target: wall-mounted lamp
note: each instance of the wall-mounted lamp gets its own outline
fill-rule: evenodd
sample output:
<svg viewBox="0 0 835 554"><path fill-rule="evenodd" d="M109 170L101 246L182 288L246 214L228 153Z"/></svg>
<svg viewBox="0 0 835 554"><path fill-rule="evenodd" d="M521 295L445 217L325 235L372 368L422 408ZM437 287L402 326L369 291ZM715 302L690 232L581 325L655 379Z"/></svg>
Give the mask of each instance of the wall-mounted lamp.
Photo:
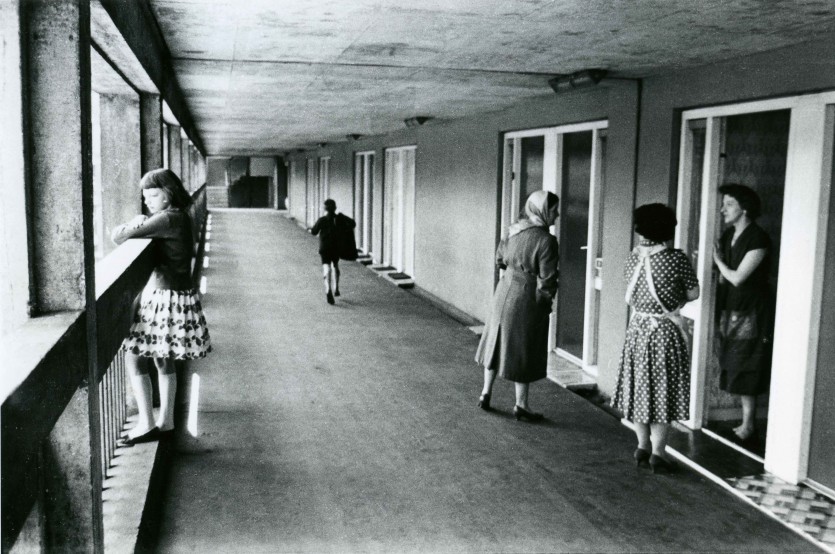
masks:
<svg viewBox="0 0 835 554"><path fill-rule="evenodd" d="M348 140L352 140L354 141L358 140L364 136L361 134L349 134L345 136Z"/></svg>
<svg viewBox="0 0 835 554"><path fill-rule="evenodd" d="M414 117L408 118L404 120L406 127L410 128L417 127L421 126L431 119L431 117L423 116L418 116Z"/></svg>
<svg viewBox="0 0 835 554"><path fill-rule="evenodd" d="M603 69L589 69L579 71L566 75L562 75L549 79L548 83L556 93L560 93L570 91L579 88L584 88L597 85L607 74L607 70Z"/></svg>

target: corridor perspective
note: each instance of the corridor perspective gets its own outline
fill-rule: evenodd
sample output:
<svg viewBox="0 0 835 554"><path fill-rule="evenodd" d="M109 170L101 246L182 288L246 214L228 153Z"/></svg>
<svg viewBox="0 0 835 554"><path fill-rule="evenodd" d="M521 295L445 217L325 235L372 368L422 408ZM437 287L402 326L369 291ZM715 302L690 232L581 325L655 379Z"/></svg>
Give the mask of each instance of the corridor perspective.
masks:
<svg viewBox="0 0 835 554"><path fill-rule="evenodd" d="M342 295L332 307L324 301L315 239L275 211L213 211L206 298L206 315L213 323L215 355L188 367L200 381L195 438L183 429L171 462L169 487L161 517L159 552L731 552L741 547L750 552L809 552L813 545L693 472L659 477L633 466L631 433L615 418L548 380L532 386L531 405L545 413L543 424L519 423L512 418L513 390L510 383L499 383L494 393L496 412L486 414L475 406L481 387L481 369L472 361L478 338L459 322L360 264L343 261Z"/></svg>
<svg viewBox="0 0 835 554"><path fill-rule="evenodd" d="M0 0L0 553L259 552L835 552L835 106L835 3L830 0L69 0ZM343 273L339 297L322 285L336 258Z"/></svg>

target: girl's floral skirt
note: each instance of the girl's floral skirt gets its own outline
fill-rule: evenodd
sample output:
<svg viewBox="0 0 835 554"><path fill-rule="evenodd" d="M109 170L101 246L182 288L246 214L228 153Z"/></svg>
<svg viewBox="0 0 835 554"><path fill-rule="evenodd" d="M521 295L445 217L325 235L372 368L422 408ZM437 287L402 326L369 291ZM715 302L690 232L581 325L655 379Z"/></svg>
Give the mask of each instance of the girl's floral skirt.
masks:
<svg viewBox="0 0 835 554"><path fill-rule="evenodd" d="M208 329L201 305L199 293L194 290L171 290L147 288L142 293L140 306L136 313L128 336L122 344L122 350L143 357L165 358L181 360L195 359L205 357L212 349Z"/></svg>

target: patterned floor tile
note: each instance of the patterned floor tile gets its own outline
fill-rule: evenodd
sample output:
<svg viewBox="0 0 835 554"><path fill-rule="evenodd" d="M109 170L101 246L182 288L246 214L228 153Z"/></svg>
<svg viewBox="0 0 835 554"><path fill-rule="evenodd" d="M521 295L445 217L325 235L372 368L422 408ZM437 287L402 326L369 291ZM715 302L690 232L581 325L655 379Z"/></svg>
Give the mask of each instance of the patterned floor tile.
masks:
<svg viewBox="0 0 835 554"><path fill-rule="evenodd" d="M774 514L793 527L830 547L831 551L835 553L835 500L823 495L804 485L794 485L784 482L769 473L738 478L728 479L729 483L753 502Z"/></svg>

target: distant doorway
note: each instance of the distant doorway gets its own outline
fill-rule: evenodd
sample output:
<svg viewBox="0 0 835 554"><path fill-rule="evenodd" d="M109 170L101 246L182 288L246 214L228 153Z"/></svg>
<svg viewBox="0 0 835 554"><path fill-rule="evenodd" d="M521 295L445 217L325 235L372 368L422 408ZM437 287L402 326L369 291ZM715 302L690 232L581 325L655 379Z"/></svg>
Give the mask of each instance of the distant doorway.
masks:
<svg viewBox="0 0 835 554"><path fill-rule="evenodd" d="M374 164L375 158L374 151L368 152L359 152L355 154L354 169L354 214L356 222L356 239L358 247L366 254L373 256L371 249L372 212L373 208L372 204L374 184Z"/></svg>
<svg viewBox="0 0 835 554"><path fill-rule="evenodd" d="M324 201L329 198L330 193L329 186L329 173L330 157L319 157L319 167L317 185L317 212L316 219L324 215Z"/></svg>
<svg viewBox="0 0 835 554"><path fill-rule="evenodd" d="M319 199L318 188L316 178L316 159L307 159L305 181L306 225L308 228L313 226L318 217L318 211Z"/></svg>
<svg viewBox="0 0 835 554"><path fill-rule="evenodd" d="M412 277L415 277L414 256L415 177L415 159L416 146L385 149L384 195L383 242L383 262Z"/></svg>

